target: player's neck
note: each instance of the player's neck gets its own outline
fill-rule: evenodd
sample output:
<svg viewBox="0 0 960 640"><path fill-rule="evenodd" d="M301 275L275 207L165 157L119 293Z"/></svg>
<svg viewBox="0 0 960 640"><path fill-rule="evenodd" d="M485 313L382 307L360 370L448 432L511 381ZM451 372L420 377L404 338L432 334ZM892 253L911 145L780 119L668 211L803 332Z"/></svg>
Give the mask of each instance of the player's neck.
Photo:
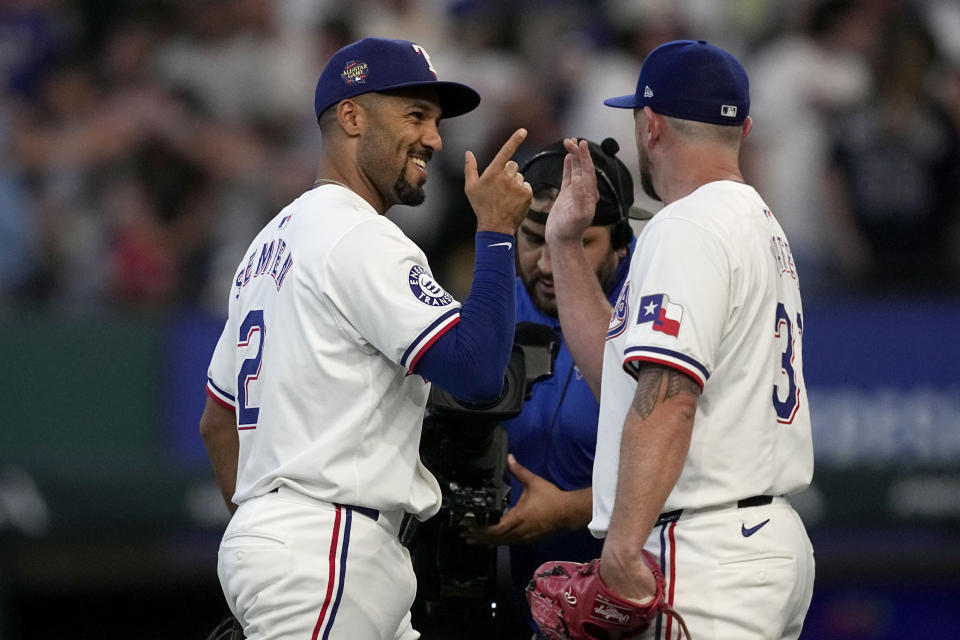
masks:
<svg viewBox="0 0 960 640"><path fill-rule="evenodd" d="M364 200L381 215L389 208L378 191L368 179L357 169L345 170L337 166L335 162L330 162L322 160L318 169L317 178L315 185L326 184L337 184L351 190Z"/></svg>
<svg viewBox="0 0 960 640"><path fill-rule="evenodd" d="M705 184L718 181L732 181L746 183L739 168L736 156L703 150L692 150L687 153L673 157L675 161L667 163L664 167L656 188L664 204L667 205L692 193Z"/></svg>

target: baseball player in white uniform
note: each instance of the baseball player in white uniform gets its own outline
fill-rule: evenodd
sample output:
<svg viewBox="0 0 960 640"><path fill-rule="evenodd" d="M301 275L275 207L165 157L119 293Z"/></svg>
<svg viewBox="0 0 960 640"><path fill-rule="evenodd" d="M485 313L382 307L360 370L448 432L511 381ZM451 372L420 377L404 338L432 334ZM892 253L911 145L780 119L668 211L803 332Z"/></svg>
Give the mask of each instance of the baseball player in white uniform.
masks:
<svg viewBox="0 0 960 640"><path fill-rule="evenodd" d="M434 66L423 48L411 42L368 38L344 47L331 58L318 81L315 108L324 139L318 183L281 211L252 241L229 290L228 319L210 363L207 406L200 426L224 497L235 512L220 546L218 572L227 602L249 639L404 640L420 637L409 622L416 584L409 555L397 537L405 515L426 519L440 508L439 484L418 458L421 426L431 380L463 399L486 402L499 396L514 334L514 232L530 204L531 190L510 160L526 133L517 131L481 176L472 153L466 152L465 187L478 219L475 287L462 306L433 279L425 254L382 214L394 203L420 204L430 158L442 145L437 126L438 120L475 109L480 97L467 86L437 80Z"/></svg>
<svg viewBox="0 0 960 640"><path fill-rule="evenodd" d="M656 48L644 62L635 94L606 100L608 106L634 109L642 186L665 203L641 235L616 307L590 306L579 239L596 202L594 170L585 146L569 140L564 185L547 221L546 240L551 251L561 323L581 321L578 343L570 345L576 359L602 359L599 430L594 468L592 533L605 539L600 566L601 579L614 592L639 601L655 592L652 575L640 556L642 547L659 559L669 601L685 619L692 638L731 639L798 638L811 598L814 575L813 552L802 523L784 496L809 486L813 467L810 419L802 369L803 312L796 269L782 228L756 191L744 182L738 163L739 144L751 129L747 76L733 55L705 42L673 41ZM642 638L680 638L677 623L662 615Z"/></svg>

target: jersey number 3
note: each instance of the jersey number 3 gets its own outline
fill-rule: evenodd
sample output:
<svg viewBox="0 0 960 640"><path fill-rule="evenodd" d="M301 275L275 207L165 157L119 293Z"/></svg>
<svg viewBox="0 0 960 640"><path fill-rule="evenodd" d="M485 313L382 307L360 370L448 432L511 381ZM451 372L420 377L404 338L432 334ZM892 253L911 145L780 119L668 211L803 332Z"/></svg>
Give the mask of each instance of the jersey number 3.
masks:
<svg viewBox="0 0 960 640"><path fill-rule="evenodd" d="M255 406L250 406L250 383L258 379L262 362L262 358L265 339L265 327L262 309L256 309L249 312L240 327L237 348L248 347L255 333L259 333L258 347L256 357L244 359L238 375L237 385L238 393L237 397L238 429L243 430L256 428L260 410Z"/></svg>
<svg viewBox="0 0 960 640"><path fill-rule="evenodd" d="M795 354L794 349L795 338L790 317L783 303L778 303L776 314L775 338L779 340L783 339L786 345L780 359L780 371L778 376L781 380L785 378L783 386L777 384L773 385L772 401L779 422L785 424L792 424L799 406L799 396L800 390L796 378L796 374L793 364ZM797 331L802 333L802 317L798 312L797 317ZM781 327L785 327L785 331L781 334Z"/></svg>

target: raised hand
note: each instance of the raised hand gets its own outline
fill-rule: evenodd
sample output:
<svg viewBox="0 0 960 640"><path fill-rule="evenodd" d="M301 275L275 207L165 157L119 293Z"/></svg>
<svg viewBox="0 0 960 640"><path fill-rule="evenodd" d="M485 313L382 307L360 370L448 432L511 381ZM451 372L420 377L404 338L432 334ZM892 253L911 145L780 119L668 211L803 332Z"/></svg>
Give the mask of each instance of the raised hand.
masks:
<svg viewBox="0 0 960 640"><path fill-rule="evenodd" d="M595 168L589 152L588 144L584 139L578 143L575 139L564 139L564 145L568 153L565 157L560 191L550 211L545 228L545 238L548 244L559 242L581 242L584 231L589 227L593 219L599 197L597 186Z"/></svg>
<svg viewBox="0 0 960 640"><path fill-rule="evenodd" d="M478 174L477 160L471 151L466 151L464 172L465 178L465 192L475 212L478 223L478 231L495 231L513 235L529 208L532 197L532 189L519 172L517 163L510 159L515 153L527 135L527 131L521 128L516 131L501 148L482 174Z"/></svg>

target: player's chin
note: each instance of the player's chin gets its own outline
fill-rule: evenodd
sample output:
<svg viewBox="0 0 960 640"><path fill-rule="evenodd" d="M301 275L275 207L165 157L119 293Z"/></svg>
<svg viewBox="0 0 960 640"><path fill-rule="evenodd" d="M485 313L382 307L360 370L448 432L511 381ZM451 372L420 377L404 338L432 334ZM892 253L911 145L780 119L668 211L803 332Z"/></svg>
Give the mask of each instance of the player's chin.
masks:
<svg viewBox="0 0 960 640"><path fill-rule="evenodd" d="M397 181L394 190L400 203L404 205L413 206L417 206L421 204L425 201L425 193L422 184L416 185L402 178Z"/></svg>

